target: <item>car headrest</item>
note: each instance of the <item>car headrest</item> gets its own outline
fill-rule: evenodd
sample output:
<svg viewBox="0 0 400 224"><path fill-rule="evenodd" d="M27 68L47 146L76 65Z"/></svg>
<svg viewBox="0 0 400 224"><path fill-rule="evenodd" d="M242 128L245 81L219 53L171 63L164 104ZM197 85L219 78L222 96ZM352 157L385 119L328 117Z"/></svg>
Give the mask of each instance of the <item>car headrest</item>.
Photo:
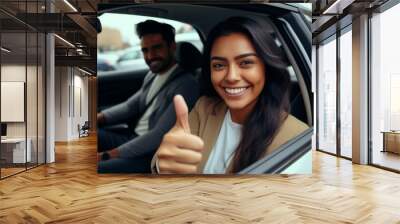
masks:
<svg viewBox="0 0 400 224"><path fill-rule="evenodd" d="M201 67L202 63L202 55L200 51L192 44L188 42L178 42L180 43L176 43L176 57L179 64L182 68L193 71L194 70Z"/></svg>

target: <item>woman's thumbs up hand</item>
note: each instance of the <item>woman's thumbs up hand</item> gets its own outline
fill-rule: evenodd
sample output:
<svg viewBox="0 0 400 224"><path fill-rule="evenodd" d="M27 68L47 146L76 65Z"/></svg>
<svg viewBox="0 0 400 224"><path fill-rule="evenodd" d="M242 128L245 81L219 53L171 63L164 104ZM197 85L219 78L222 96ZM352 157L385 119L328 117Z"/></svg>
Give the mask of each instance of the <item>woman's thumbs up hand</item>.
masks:
<svg viewBox="0 0 400 224"><path fill-rule="evenodd" d="M185 133L189 133L190 135L190 127L188 119L188 108L184 99L181 95L176 95L174 98L174 104L176 115L176 123L174 127L174 128L178 128L183 129Z"/></svg>
<svg viewBox="0 0 400 224"><path fill-rule="evenodd" d="M174 103L176 115L176 124L164 137L156 153L160 173L168 173L185 174L196 173L198 172L197 167L201 160L204 144L202 139L197 136L190 134L190 128L188 118L188 108L182 96L178 95L174 97Z"/></svg>

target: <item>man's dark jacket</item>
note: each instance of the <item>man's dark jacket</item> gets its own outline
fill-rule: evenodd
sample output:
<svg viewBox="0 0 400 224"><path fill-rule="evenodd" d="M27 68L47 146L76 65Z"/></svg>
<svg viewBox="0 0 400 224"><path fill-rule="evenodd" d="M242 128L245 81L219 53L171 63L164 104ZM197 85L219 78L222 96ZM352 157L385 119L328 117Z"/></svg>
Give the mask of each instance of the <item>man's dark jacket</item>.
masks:
<svg viewBox="0 0 400 224"><path fill-rule="evenodd" d="M149 121L149 131L145 134L136 137L121 145L117 148L121 158L132 158L145 155L150 153L154 153L159 146L165 133L172 128L176 121L176 116L173 101L173 97L178 94L183 96L187 104L190 111L195 104L199 96L199 85L191 72L185 71L179 65L172 73L162 88L157 94L154 100L155 105L154 110L150 116ZM124 102L102 111L105 118L105 125L110 125L124 123L133 119L136 124L147 109L146 102L146 97L152 82L156 75L150 72L146 76L140 89L132 96Z"/></svg>

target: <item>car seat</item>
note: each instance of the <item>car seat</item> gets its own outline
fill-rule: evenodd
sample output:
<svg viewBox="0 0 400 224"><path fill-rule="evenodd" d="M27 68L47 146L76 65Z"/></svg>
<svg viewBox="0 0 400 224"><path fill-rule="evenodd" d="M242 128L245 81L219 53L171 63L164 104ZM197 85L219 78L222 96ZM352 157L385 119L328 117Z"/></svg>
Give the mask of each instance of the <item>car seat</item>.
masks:
<svg viewBox="0 0 400 224"><path fill-rule="evenodd" d="M176 57L178 62L180 66L186 70L190 71L194 73L196 79L199 80L201 74L202 58L202 54L194 45L189 42L178 42L177 44L176 53Z"/></svg>

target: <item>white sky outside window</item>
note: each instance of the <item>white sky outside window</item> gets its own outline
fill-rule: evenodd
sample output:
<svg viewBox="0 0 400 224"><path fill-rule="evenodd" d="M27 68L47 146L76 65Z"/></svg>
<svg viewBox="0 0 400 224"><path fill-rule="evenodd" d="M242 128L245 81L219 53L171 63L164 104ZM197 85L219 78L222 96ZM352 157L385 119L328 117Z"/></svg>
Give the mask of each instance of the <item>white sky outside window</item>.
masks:
<svg viewBox="0 0 400 224"><path fill-rule="evenodd" d="M103 27L107 27L119 30L122 36L123 41L127 42L134 46L140 43L140 40L136 34L135 28L137 24L144 21L149 19L164 23L167 23L173 26L178 31L184 24L176 21L146 16L130 15L111 13L106 13L98 17Z"/></svg>
<svg viewBox="0 0 400 224"><path fill-rule="evenodd" d="M332 153L336 153L336 40L334 40L319 46L318 53L319 75L318 79L319 85L318 84L319 92L318 96L319 100L318 104L319 106L318 122L319 142L319 149Z"/></svg>
<svg viewBox="0 0 400 224"><path fill-rule="evenodd" d="M372 122L373 151L377 153L383 149L382 131L400 130L400 65L399 61L400 43L400 31L397 27L400 20L400 4L399 4L382 13L373 15L371 22L372 22L372 78L371 82L372 102L371 108Z"/></svg>
<svg viewBox="0 0 400 224"><path fill-rule="evenodd" d="M351 158L352 156L352 32L351 30L343 34L340 38L340 70L341 68L340 77L340 109L341 131L341 147L340 147L342 155Z"/></svg>

